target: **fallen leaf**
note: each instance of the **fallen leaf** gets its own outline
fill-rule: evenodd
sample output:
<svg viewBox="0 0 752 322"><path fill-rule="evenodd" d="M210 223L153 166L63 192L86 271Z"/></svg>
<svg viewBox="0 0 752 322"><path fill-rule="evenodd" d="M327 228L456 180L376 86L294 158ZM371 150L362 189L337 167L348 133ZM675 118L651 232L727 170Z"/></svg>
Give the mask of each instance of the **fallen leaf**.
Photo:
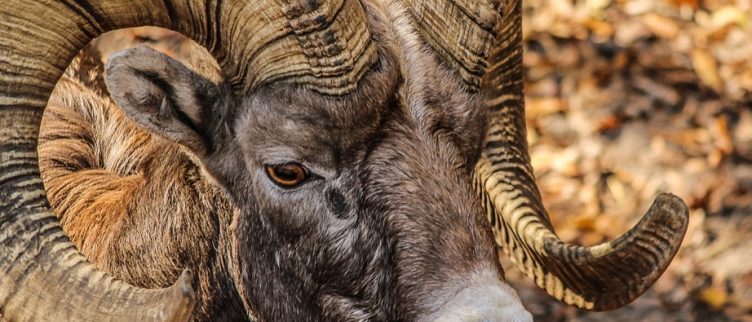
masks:
<svg viewBox="0 0 752 322"><path fill-rule="evenodd" d="M718 310L722 308L726 304L728 300L728 295L726 291L718 287L708 288L703 290L700 294L701 299L714 309Z"/></svg>
<svg viewBox="0 0 752 322"><path fill-rule="evenodd" d="M722 27L731 24L736 24L742 27L746 27L749 20L749 14L741 10L735 6L725 6L711 13L711 20L714 25L718 27Z"/></svg>
<svg viewBox="0 0 752 322"><path fill-rule="evenodd" d="M705 51L700 49L696 49L692 51L691 59L694 69L701 81L708 86L719 92L720 92L723 86L722 81L718 73L716 62L712 55Z"/></svg>
<svg viewBox="0 0 752 322"><path fill-rule="evenodd" d="M677 36L679 32L679 26L671 19L661 15L654 13L648 13L643 17L643 21L648 28L656 35L663 38L673 38Z"/></svg>

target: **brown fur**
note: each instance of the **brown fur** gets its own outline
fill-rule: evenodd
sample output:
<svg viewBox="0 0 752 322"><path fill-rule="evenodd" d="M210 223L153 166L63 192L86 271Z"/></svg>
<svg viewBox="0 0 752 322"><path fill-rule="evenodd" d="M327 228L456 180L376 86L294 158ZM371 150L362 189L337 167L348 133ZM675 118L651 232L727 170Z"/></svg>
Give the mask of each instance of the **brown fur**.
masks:
<svg viewBox="0 0 752 322"><path fill-rule="evenodd" d="M150 288L167 286L175 281L184 268L195 269L199 302L195 314L196 320L219 319L243 319L242 306L234 294L225 260L229 248L225 238L231 217L231 206L219 189L206 179L194 157L181 147L138 128L117 108L109 97L101 77L104 70L97 51L89 46L75 60L55 89L45 113L41 129L39 150L41 171L50 202L61 220L63 228L77 246L96 266L132 284ZM202 68L202 73L213 74L212 68Z"/></svg>

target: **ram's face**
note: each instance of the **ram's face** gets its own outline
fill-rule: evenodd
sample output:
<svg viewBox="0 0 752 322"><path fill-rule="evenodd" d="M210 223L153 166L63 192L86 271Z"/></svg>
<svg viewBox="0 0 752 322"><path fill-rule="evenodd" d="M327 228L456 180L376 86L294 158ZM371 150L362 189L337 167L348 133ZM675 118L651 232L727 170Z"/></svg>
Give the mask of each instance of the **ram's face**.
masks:
<svg viewBox="0 0 752 322"><path fill-rule="evenodd" d="M270 320L331 319L411 320L430 315L462 290L475 288L474 295L499 303L509 290L501 287L502 273L497 263L489 226L485 224L477 194L472 190L472 170L479 156L487 117L479 99L463 93L462 84L425 55L424 75L400 65L393 48L383 48L379 66L364 80L363 99L331 98L290 86L264 88L251 94L229 94L214 100L212 110L225 112L207 133L228 132L212 139L203 158L207 170L225 189L241 211L235 220L236 262L242 295L255 312ZM111 91L118 97L117 64L145 60L144 55L159 55L138 49L141 53L117 55L108 68ZM499 307L477 305L468 298L462 298L470 308L492 315Z"/></svg>
<svg viewBox="0 0 752 322"><path fill-rule="evenodd" d="M381 79L377 76L370 79L386 89L370 95L374 100L359 102L327 99L290 89L268 89L241 100L237 120L232 123L235 135L225 148L208 157L211 170L226 187L244 213L237 219L238 258L246 292L257 312L275 312L268 318L275 320L323 317L336 319L375 318L379 320L414 319L436 310L454 294L481 281L487 285L498 286L502 275L495 260L495 249L476 194L471 189L471 171L480 151L485 119L477 100L408 100L405 95L411 75ZM476 292L476 296L492 298L498 295ZM288 303L283 310L275 311L279 303ZM455 93L443 93L435 97L449 97ZM445 77L443 82L453 82L453 78ZM434 90L418 89L432 95ZM393 82L401 77L407 82Z"/></svg>
<svg viewBox="0 0 752 322"><path fill-rule="evenodd" d="M414 48L412 55L421 55L421 66L404 65L399 40L380 44L379 64L366 75L357 93L344 97L331 97L292 85L266 86L250 93L237 91L221 83L213 83L166 56L143 47L114 54L108 62L106 80L111 95L136 122L158 134L186 145L200 157L207 171L226 191L241 212L236 216L233 233L235 247L232 262L238 288L247 306L268 320L335 319L414 320L452 311L461 319L468 312L490 319L499 318L504 310L526 315L512 290L502 285L503 275L496 259L494 243L477 195L472 189L472 172L480 154L487 117L480 96L468 94L462 82L438 64L437 58Z"/></svg>

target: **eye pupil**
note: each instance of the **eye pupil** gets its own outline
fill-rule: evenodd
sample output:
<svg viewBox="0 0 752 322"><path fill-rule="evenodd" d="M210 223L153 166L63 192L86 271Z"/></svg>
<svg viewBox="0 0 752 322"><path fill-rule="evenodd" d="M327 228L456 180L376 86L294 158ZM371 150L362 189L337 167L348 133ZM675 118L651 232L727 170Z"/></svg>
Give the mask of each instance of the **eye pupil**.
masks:
<svg viewBox="0 0 752 322"><path fill-rule="evenodd" d="M280 179L286 180L293 181L300 177L301 176L301 172L299 167L296 167L288 165L283 165L285 166L279 166L274 169L277 175Z"/></svg>
<svg viewBox="0 0 752 322"><path fill-rule="evenodd" d="M266 172L270 179L277 184L285 188L292 188L304 182L308 177L308 170L303 166L297 163L284 163L286 164L268 165L266 167Z"/></svg>

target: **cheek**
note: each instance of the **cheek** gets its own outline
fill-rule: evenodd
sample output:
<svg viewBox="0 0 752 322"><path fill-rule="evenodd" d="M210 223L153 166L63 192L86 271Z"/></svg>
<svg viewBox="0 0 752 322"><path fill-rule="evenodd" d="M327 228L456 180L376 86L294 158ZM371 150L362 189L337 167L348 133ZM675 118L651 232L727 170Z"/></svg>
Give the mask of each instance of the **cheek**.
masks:
<svg viewBox="0 0 752 322"><path fill-rule="evenodd" d="M325 224L329 210L320 190L315 187L301 187L294 191L283 191L268 179L265 174L260 174L255 177L251 194L255 210L254 215L258 216L273 232L288 242L293 242L304 235L315 234L320 227Z"/></svg>
<svg viewBox="0 0 752 322"><path fill-rule="evenodd" d="M247 261L249 252L246 245L252 241L240 237L248 235L240 233L248 230L247 223L241 224L240 221L241 215L239 210L234 209L232 222L229 228L229 232L231 237L230 246L230 255L231 259L228 264L231 277L234 281L234 284L246 310L251 313L252 309L250 301L250 293L252 290L249 271L247 268L252 264Z"/></svg>

